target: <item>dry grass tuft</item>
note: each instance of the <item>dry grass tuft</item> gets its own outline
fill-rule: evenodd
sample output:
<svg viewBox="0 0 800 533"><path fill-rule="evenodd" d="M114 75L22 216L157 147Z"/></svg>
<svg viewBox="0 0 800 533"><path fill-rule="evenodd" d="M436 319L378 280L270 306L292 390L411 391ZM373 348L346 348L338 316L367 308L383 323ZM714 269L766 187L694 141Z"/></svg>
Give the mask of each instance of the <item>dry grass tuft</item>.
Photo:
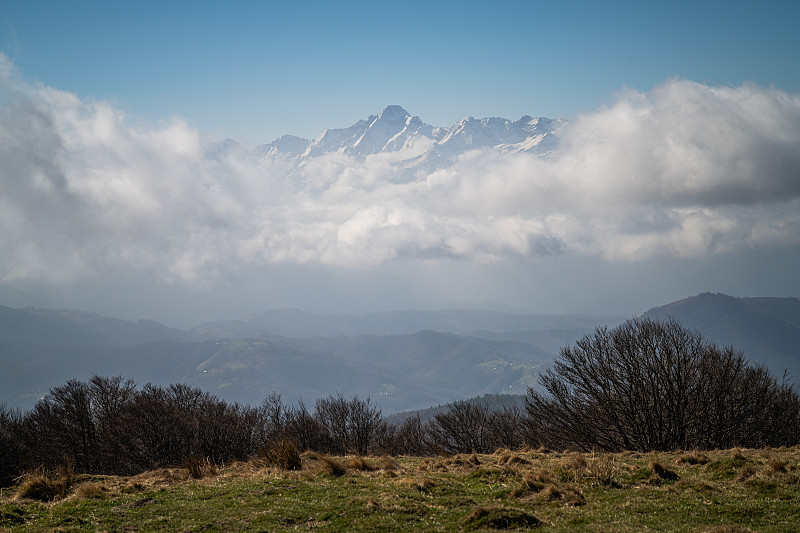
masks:
<svg viewBox="0 0 800 533"><path fill-rule="evenodd" d="M76 482L76 477L71 462L67 461L60 466L57 474L50 474L41 468L29 473L24 474L18 481L18 487L15 495L17 499L30 499L40 501L51 501L57 498L63 498L67 496Z"/></svg>
<svg viewBox="0 0 800 533"><path fill-rule="evenodd" d="M340 462L334 458L317 453L318 452L309 451L304 454L310 459L317 461L319 463L320 467L318 471L320 473L331 475L335 477L343 476L347 472L347 468Z"/></svg>
<svg viewBox="0 0 800 533"><path fill-rule="evenodd" d="M559 487L554 484L549 484L539 493L539 502L546 502L563 501L565 504L574 506L585 505L586 501L582 493L576 488L570 485L566 485Z"/></svg>
<svg viewBox="0 0 800 533"><path fill-rule="evenodd" d="M648 481L651 483L659 483L662 481L677 481L679 478L678 474L671 470L663 466L660 462L653 458L648 465L652 473Z"/></svg>
<svg viewBox="0 0 800 533"><path fill-rule="evenodd" d="M563 494L555 484L548 484L541 493L541 501L553 501L557 500L561 498Z"/></svg>
<svg viewBox="0 0 800 533"><path fill-rule="evenodd" d="M757 474L757 469L752 465L744 465L741 469L737 477L737 481L745 481L750 478Z"/></svg>
<svg viewBox="0 0 800 533"><path fill-rule="evenodd" d="M573 453L566 458L563 463L565 467L573 470L577 472L586 469L588 465L587 459L583 454Z"/></svg>
<svg viewBox="0 0 800 533"><path fill-rule="evenodd" d="M695 451L689 452L682 455L677 459L676 464L683 465L683 464L694 465L702 465L710 462L709 456L696 450Z"/></svg>
<svg viewBox="0 0 800 533"><path fill-rule="evenodd" d="M416 488L421 492L426 494L430 492L430 490L436 486L435 482L428 478L423 478L418 480L416 484Z"/></svg>
<svg viewBox="0 0 800 533"><path fill-rule="evenodd" d="M751 530L745 527L737 525L721 525L719 526L714 526L707 529L703 529L701 533L753 533Z"/></svg>
<svg viewBox="0 0 800 533"><path fill-rule="evenodd" d="M82 499L103 499L109 495L109 489L100 482L95 482L91 483L83 483L78 486L75 492L78 497Z"/></svg>
<svg viewBox="0 0 800 533"><path fill-rule="evenodd" d="M376 470L376 467L368 463L364 458L360 456L356 456L347 463L347 467L354 470L363 471L372 471Z"/></svg>
<svg viewBox="0 0 800 533"><path fill-rule="evenodd" d="M400 465L395 459L389 456L380 456L376 461L376 467L386 472L392 472L396 471L400 469Z"/></svg>
<svg viewBox="0 0 800 533"><path fill-rule="evenodd" d="M553 473L546 469L536 469L525 473L521 482L510 492L510 496L517 498L521 498L533 494L537 494L543 490L547 485L556 485L556 479Z"/></svg>
<svg viewBox="0 0 800 533"><path fill-rule="evenodd" d="M738 461L746 461L747 457L740 451L736 451L731 455L731 459Z"/></svg>
<svg viewBox="0 0 800 533"><path fill-rule="evenodd" d="M540 525L541 522L535 516L524 510L500 506L481 506L474 509L465 519L465 525L470 529L518 530L530 529Z"/></svg>
<svg viewBox="0 0 800 533"><path fill-rule="evenodd" d="M771 459L768 464L768 468L771 473L780 474L789 472L790 468L787 461L779 459Z"/></svg>
<svg viewBox="0 0 800 533"><path fill-rule="evenodd" d="M619 471L619 467L613 457L609 455L603 455L590 462L586 468L589 478L594 480L598 484L611 487L617 487L621 486L615 481Z"/></svg>
<svg viewBox="0 0 800 533"><path fill-rule="evenodd" d="M201 459L197 458L194 454L190 454L184 461L184 465L190 476L195 479L201 479L208 476L216 475L217 470L216 466L209 458Z"/></svg>
<svg viewBox="0 0 800 533"><path fill-rule="evenodd" d="M290 439L278 439L260 450L260 456L267 465L286 470L298 470L302 469L302 461L298 447L294 440Z"/></svg>
<svg viewBox="0 0 800 533"><path fill-rule="evenodd" d="M511 466L518 465L529 465L533 463L525 457L508 452L508 453L501 454L496 463L498 465L507 465Z"/></svg>
<svg viewBox="0 0 800 533"><path fill-rule="evenodd" d="M521 498L532 494L536 494L540 492L545 488L545 484L529 476L525 476L523 479L509 494L512 498Z"/></svg>

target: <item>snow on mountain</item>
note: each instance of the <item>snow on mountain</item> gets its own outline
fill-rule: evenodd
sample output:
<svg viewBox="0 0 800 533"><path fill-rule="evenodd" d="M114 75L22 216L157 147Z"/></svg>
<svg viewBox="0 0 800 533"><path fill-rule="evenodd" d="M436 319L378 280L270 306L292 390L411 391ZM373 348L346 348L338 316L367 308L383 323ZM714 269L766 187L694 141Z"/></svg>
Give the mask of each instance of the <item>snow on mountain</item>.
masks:
<svg viewBox="0 0 800 533"><path fill-rule="evenodd" d="M495 117L478 119L468 116L448 128L430 126L398 105L389 105L378 114L367 117L346 128L326 129L317 139L310 140L291 135L285 135L268 144L261 145L247 152L251 157L284 167L285 186L306 188L316 167L315 160L324 157L336 157L340 164L348 158L363 161L379 154L390 159L393 170L387 179L397 182L409 182L421 173L428 173L447 166L462 154L472 150L495 150L501 153L529 153L541 157L547 157L557 150L559 139L568 123L564 121L526 115L516 121ZM235 141L226 140L208 145L205 152L211 157L218 160L228 149L239 155L243 150Z"/></svg>

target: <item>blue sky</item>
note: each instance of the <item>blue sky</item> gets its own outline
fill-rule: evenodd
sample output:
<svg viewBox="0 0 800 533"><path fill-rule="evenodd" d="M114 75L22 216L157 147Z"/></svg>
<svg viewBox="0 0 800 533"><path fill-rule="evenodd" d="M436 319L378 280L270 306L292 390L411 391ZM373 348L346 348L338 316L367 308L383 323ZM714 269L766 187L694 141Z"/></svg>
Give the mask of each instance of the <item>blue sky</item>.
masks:
<svg viewBox="0 0 800 533"><path fill-rule="evenodd" d="M706 291L742 296L800 296L800 30L800 2L562 2L120 2L1 0L0 5L0 305L80 308L130 318L148 317L183 326L282 306L326 311L455 306L491 301L534 311L637 314L651 307ZM344 128L397 103L430 125L447 127L467 116L517 119L524 115L569 119L553 158L481 149L399 180L402 167L425 146L359 158L347 153L324 154L292 170L283 161L241 152L209 157L205 143L229 137L251 147L288 133L314 139L326 128Z"/></svg>
<svg viewBox="0 0 800 533"><path fill-rule="evenodd" d="M155 124L177 114L210 140L229 136L249 145L268 142L285 133L315 138L325 127L344 127L391 104L399 104L432 125L448 126L467 115L515 118L525 115L570 118L608 104L623 87L647 91L674 76L712 85L738 85L746 81L791 92L800 90L799 2L706 1L702 2L414 2L79 2L6 0L0 4L0 48L26 77L89 99L110 100L130 117Z"/></svg>

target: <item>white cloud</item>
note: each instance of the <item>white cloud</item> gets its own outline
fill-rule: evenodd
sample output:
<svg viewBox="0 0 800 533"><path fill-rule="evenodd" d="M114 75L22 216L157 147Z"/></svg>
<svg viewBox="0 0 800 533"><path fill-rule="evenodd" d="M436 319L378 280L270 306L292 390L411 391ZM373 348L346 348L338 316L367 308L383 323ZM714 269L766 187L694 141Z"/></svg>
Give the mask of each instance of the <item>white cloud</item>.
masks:
<svg viewBox="0 0 800 533"><path fill-rule="evenodd" d="M318 263L349 267L373 266L396 259L456 258L486 263L572 251L612 261L637 261L658 257L692 257L766 246L798 246L800 237L800 97L750 85L732 88L710 87L683 80L669 81L647 94L624 90L612 106L577 118L566 131L558 157L543 159L528 154L506 155L490 150L465 153L452 166L408 178L403 159L417 154L379 154L360 159L339 153L322 156L305 165L293 183L285 181L282 166L233 154L219 159L206 159L198 132L177 119L149 128L134 125L108 102L85 101L72 94L20 80L8 60L0 57L0 280L10 284L24 279L58 281L126 271L155 278L207 282L244 268L272 263Z"/></svg>

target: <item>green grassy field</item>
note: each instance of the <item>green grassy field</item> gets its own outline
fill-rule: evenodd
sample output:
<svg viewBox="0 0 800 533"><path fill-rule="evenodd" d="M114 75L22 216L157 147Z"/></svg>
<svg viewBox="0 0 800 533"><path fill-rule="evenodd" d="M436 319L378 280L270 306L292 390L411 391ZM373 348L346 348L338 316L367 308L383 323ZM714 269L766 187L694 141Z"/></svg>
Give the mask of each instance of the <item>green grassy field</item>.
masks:
<svg viewBox="0 0 800 533"><path fill-rule="evenodd" d="M222 466L201 465L203 478L191 478L187 469L158 470L133 477L79 476L64 491L64 496L45 502L20 497L22 485L2 490L0 497L0 531L291 531L302 530L339 531L437 531L534 529L544 532L632 532L655 531L705 532L794 532L800 530L800 448L787 449L737 450L706 452L588 454L533 451L521 453L502 451L489 455L426 458L352 457L327 458L311 454L303 455L301 470L288 471L270 467L259 460Z"/></svg>

